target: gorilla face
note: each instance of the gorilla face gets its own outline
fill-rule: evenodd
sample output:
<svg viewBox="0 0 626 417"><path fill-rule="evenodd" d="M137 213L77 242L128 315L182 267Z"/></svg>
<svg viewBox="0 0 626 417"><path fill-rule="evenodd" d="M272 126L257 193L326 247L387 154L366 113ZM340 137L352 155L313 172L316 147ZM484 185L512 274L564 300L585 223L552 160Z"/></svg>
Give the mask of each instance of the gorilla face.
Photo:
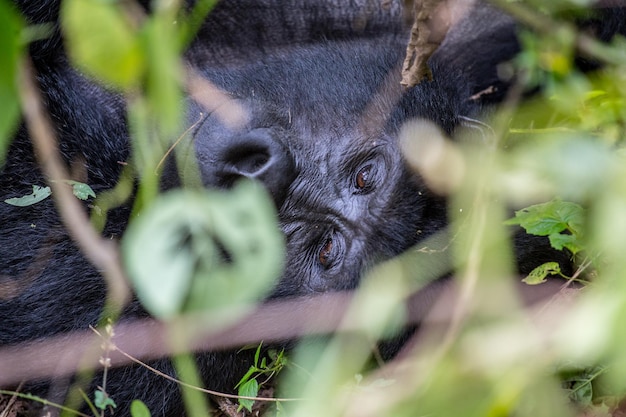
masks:
<svg viewBox="0 0 626 417"><path fill-rule="evenodd" d="M398 145L398 131L403 122L414 117L429 118L451 133L461 115L471 115L476 110L470 105L463 105L464 84L450 87L435 81L404 92L399 85L399 67L404 49L404 37L389 36L379 38L377 44L367 41L349 41L310 47L264 56L262 60L234 67L206 62L199 53L189 59L203 76L234 98L248 112L245 123L231 126L214 113L204 116L194 129L193 139L203 181L209 187L228 187L239 177L248 177L262 181L273 197L279 213L279 222L286 238L287 248L286 271L273 296L278 297L355 288L364 270L377 262L398 254L444 225L446 218L444 202L430 193L419 177L408 168ZM207 110L192 100L189 112L189 123L195 123ZM442 75L444 83L450 80Z"/></svg>

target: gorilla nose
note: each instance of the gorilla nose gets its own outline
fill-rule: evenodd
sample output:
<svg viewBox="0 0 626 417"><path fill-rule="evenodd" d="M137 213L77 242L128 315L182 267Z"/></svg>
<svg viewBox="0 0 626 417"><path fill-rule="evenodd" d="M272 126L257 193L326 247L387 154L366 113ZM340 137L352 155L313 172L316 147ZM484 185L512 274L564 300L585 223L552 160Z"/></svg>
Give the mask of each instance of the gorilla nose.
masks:
<svg viewBox="0 0 626 417"><path fill-rule="evenodd" d="M285 199L289 186L296 176L294 159L286 146L276 139L268 129L258 129L229 138L221 149L217 150L217 160L215 176L218 186L229 187L238 179L243 178L255 179L263 183L272 196L277 207L281 206Z"/></svg>

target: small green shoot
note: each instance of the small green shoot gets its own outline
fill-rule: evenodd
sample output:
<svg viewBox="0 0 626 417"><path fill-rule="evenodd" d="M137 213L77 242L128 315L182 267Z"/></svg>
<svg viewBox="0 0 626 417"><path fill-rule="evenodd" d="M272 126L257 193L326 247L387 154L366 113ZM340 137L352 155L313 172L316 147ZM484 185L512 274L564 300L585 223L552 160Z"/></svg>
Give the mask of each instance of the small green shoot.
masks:
<svg viewBox="0 0 626 417"><path fill-rule="evenodd" d="M234 388L238 388L238 395L242 397L257 397L260 386L276 374L281 371L288 362L283 350L278 351L271 349L267 352L271 361L268 365L266 357L260 358L262 343L260 343L256 350L253 364ZM240 397L238 411L245 409L252 411L253 400ZM265 381L259 383L257 379L261 376L265 376Z"/></svg>
<svg viewBox="0 0 626 417"><path fill-rule="evenodd" d="M105 392L100 388L94 392L94 403L97 408L101 410L105 410L108 408L115 409L117 406L113 399Z"/></svg>

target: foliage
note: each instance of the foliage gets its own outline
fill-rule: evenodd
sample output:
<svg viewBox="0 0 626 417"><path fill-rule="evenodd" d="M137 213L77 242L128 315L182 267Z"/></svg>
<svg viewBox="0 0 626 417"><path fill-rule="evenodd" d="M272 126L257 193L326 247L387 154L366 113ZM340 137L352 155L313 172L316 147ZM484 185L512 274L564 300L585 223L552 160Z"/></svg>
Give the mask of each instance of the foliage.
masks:
<svg viewBox="0 0 626 417"><path fill-rule="evenodd" d="M626 317L626 164L624 158L626 115L626 42L619 38L603 49L586 51L605 64L604 69L587 75L577 72L571 60L579 47L577 34L568 30L554 13L575 3L564 0L557 2L500 2L525 16L552 23L547 29L524 32L524 50L515 64L525 75L520 78L527 88L542 87L535 97L520 104L517 96L492 118L494 148L464 142L462 137L449 146L464 165L463 182L450 194L451 249L460 296L449 314L424 322L418 348L405 352L399 365L381 376L371 365L373 340L388 336L408 314L402 303L411 291L427 282L428 268L404 267L419 264L430 249L425 242L409 254L376 267L365 280L343 323L350 330L325 339L311 337L299 346L290 361L307 370L305 381L287 372L278 390L307 400L286 405L292 416L446 415L481 416L575 416L579 407L605 414L612 411L626 391L625 323ZM192 313L210 313L228 306L249 307L264 297L282 268L283 245L267 195L251 184L241 184L227 194L191 189L163 194L158 193L159 163L180 123L182 69L178 56L212 2L206 1L186 15L172 2L156 2L154 15L138 17L117 1L67 0L62 11L63 28L74 65L127 96L134 154L130 169L141 179L131 224L122 244L122 255L138 296L153 315L167 321ZM540 311L533 322L525 315L511 283L511 254L507 239L510 225L520 225L529 233L548 237L553 248L569 251L580 262L593 262L595 279L568 308ZM0 161L19 117L19 94L15 82L26 35L22 20L5 0L0 0L0 105ZM283 351L264 359L258 346L253 364L238 385L240 396L257 396L260 384L285 366ZM561 275L557 262L546 262L530 274L527 284L543 284L549 275ZM33 185L33 193L5 202L26 207L48 197L49 189ZM193 374L193 361L184 355L175 361L186 381L199 381ZM101 411L114 404L115 393L95 391L95 404ZM132 402L132 417L149 417L150 411L140 402ZM79 199L94 197L93 191L78 183L71 183ZM509 206L523 207L507 222ZM250 411L252 402L241 398L240 406ZM218 329L222 317L206 322ZM181 25L170 25L176 15Z"/></svg>
<svg viewBox="0 0 626 417"><path fill-rule="evenodd" d="M506 225L521 225L527 233L539 236L548 236L551 246L558 250L567 250L574 256L584 249L583 232L584 209L577 204L556 199L545 203L530 206L515 213L515 217L506 221ZM562 275L560 265L556 262L546 262L533 270L523 281L530 285L535 285L546 281L548 275Z"/></svg>
<svg viewBox="0 0 626 417"><path fill-rule="evenodd" d="M79 67L105 82L124 88L129 88L138 84L146 67L139 38L136 34L129 16L125 16L123 11L112 2L105 2L97 0L69 0L62 3L62 11L63 25L68 41L68 49L73 59ZM108 51L107 55L101 54L104 50Z"/></svg>
<svg viewBox="0 0 626 417"><path fill-rule="evenodd" d="M104 391L100 390L96 390L94 394L95 398L94 404L97 408L101 410L105 410L109 407L113 409L117 407L113 399L108 396Z"/></svg>
<svg viewBox="0 0 626 417"><path fill-rule="evenodd" d="M23 207L30 206L46 199L52 194L51 188L48 186L43 186L33 185L33 193L19 197L12 198L4 200L5 203L16 206ZM62 180L54 182L62 182L71 186L74 195L81 200L87 200L91 197L92 198L96 197L95 193L89 185L84 183L72 180Z"/></svg>
<svg viewBox="0 0 626 417"><path fill-rule="evenodd" d="M225 308L233 309L242 307L264 296L281 272L284 245L280 234L274 223L275 213L272 203L261 186L248 182L243 182L228 192L210 191L200 192L187 190L170 192L159 196L129 228L124 238L123 247L127 268L139 298L150 313L157 317L167 319L184 312L210 310Z"/></svg>
<svg viewBox="0 0 626 417"><path fill-rule="evenodd" d="M33 192L30 194L21 197L17 197L5 200L4 202L11 205L23 207L35 204L45 199L51 195L51 190L49 186L44 187L33 185Z"/></svg>
<svg viewBox="0 0 626 417"><path fill-rule="evenodd" d="M583 208L579 205L574 203L557 200L553 200L549 202L530 206L515 213L515 218L504 223L509 225L520 224L528 233L539 236L548 236L551 244L555 249L560 250L566 248L571 251L574 255L582 249L582 234L584 214Z"/></svg>
<svg viewBox="0 0 626 417"><path fill-rule="evenodd" d="M244 375L238 383L235 388L238 388L238 395L241 397L258 397L259 389L263 382L259 383L258 378L262 376L267 380L271 379L274 375L281 371L287 363L287 359L285 355L284 349L279 351L272 349L268 351L270 362L268 363L266 357L260 358L262 343L258 346L255 352L254 363ZM243 408L252 411L253 400L244 398L239 398L239 411Z"/></svg>
<svg viewBox="0 0 626 417"><path fill-rule="evenodd" d="M131 404L130 408L131 416L134 417L151 417L151 414L149 410L144 403L139 400L134 400Z"/></svg>

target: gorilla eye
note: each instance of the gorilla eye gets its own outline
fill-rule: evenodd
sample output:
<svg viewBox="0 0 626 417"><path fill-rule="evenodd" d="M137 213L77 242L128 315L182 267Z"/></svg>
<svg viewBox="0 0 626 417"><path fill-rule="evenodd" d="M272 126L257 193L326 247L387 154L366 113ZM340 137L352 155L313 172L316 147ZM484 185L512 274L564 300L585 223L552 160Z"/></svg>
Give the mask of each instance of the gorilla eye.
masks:
<svg viewBox="0 0 626 417"><path fill-rule="evenodd" d="M320 251L318 255L318 259L321 265L325 267L329 266L331 262L331 258L333 247L333 242L332 238L328 238L325 242Z"/></svg>
<svg viewBox="0 0 626 417"><path fill-rule="evenodd" d="M368 165L359 170L359 171L356 176L355 181L355 183L356 187L360 190L364 190L368 187L371 174L372 165Z"/></svg>
<svg viewBox="0 0 626 417"><path fill-rule="evenodd" d="M376 177L376 166L373 164L367 164L359 169L354 178L354 188L356 188L356 194L363 194L367 193L371 191L374 184L374 180Z"/></svg>

